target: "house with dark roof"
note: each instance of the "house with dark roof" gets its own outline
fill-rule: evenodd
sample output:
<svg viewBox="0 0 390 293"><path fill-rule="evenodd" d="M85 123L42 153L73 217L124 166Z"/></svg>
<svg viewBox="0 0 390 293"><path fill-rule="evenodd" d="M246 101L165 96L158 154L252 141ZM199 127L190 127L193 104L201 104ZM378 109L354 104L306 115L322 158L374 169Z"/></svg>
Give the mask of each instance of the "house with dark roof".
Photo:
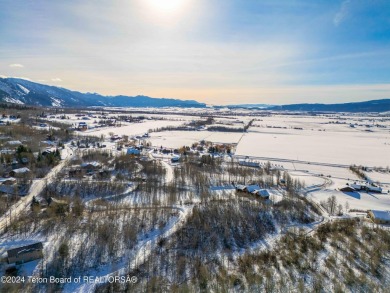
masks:
<svg viewBox="0 0 390 293"><path fill-rule="evenodd" d="M96 161L91 161L93 162L86 162L81 164L80 167L88 173L94 172L100 170L102 166L100 165L102 164Z"/></svg>
<svg viewBox="0 0 390 293"><path fill-rule="evenodd" d="M7 251L7 260L10 265L12 263L21 264L35 260L43 257L43 246L42 242L38 242L38 243L33 244L16 248Z"/></svg>

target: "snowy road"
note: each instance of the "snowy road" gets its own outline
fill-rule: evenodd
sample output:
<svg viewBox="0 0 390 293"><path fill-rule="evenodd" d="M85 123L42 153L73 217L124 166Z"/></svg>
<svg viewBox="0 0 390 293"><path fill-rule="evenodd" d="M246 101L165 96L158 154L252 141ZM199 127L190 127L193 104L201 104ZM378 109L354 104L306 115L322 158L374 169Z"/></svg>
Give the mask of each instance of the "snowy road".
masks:
<svg viewBox="0 0 390 293"><path fill-rule="evenodd" d="M166 170L166 176L165 180L166 184L168 184L172 182L174 178L174 171L172 166L168 163L163 160L164 158L165 157L158 158L154 155L153 154L151 150L148 155L152 159L160 161L162 165Z"/></svg>
<svg viewBox="0 0 390 293"><path fill-rule="evenodd" d="M175 209L179 211L179 216L171 218L165 227L150 234L145 238L139 242L135 248L129 253L130 259L126 258L118 264L115 264L116 270L107 273L107 271L115 265L111 264L108 265L110 268L102 268L100 271L88 272L89 275L93 275L94 277L98 277L103 280L116 275L124 275L129 272L129 268L134 269L143 264L148 259L152 252L157 246L158 240L162 238L167 238L177 231L185 222L186 218L191 214L193 206L172 206L167 208ZM70 283L65 286L62 292L80 292L78 293L94 292L97 284L93 283Z"/></svg>
<svg viewBox="0 0 390 293"><path fill-rule="evenodd" d="M161 162L163 166L166 170L166 176L165 180L167 181L164 181L168 184L172 182L174 178L174 174L173 167L169 164L166 162L161 160Z"/></svg>
<svg viewBox="0 0 390 293"><path fill-rule="evenodd" d="M32 184L27 195L23 197L4 214L0 219L0 233L3 233L5 228L10 225L11 222L20 215L22 211L28 208L34 196L38 196L42 191L46 185L50 183L55 177L58 172L64 167L66 163L72 156L73 152L69 149L65 149L63 153L64 153L63 159L58 165L51 169L51 171L42 179L36 179Z"/></svg>

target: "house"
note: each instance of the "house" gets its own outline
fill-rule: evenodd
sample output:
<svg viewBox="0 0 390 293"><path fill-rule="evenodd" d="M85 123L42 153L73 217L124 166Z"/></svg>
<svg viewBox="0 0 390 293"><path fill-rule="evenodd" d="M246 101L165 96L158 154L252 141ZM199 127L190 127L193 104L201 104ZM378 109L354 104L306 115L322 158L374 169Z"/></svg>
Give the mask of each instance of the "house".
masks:
<svg viewBox="0 0 390 293"><path fill-rule="evenodd" d="M10 265L12 263L21 264L35 260L43 257L43 245L41 241L37 243L12 249L7 251L7 256L8 254L7 260Z"/></svg>
<svg viewBox="0 0 390 293"><path fill-rule="evenodd" d="M86 170L87 173L99 170L100 168L101 170L101 165L100 163L96 161L91 161L93 162L87 162L83 163L80 165L83 170Z"/></svg>
<svg viewBox="0 0 390 293"><path fill-rule="evenodd" d="M21 168L15 169L9 172L10 176L14 177L17 176L21 176L29 173L30 171L31 170L26 167Z"/></svg>
<svg viewBox="0 0 390 293"><path fill-rule="evenodd" d="M253 193L254 191L262 189L257 185L249 185L245 187L244 191L249 193Z"/></svg>
<svg viewBox="0 0 390 293"><path fill-rule="evenodd" d="M0 154L13 154L16 152L14 150L8 149L1 149L0 152Z"/></svg>
<svg viewBox="0 0 390 293"><path fill-rule="evenodd" d="M351 184L350 183L350 187L351 187L357 191L364 190L364 188L365 186L359 183L355 182Z"/></svg>
<svg viewBox="0 0 390 293"><path fill-rule="evenodd" d="M239 165L243 166L252 167L259 168L260 166L259 162L250 161L246 160L239 160Z"/></svg>
<svg viewBox="0 0 390 293"><path fill-rule="evenodd" d="M48 149L44 150L41 154L43 155L41 156L46 156L52 153L52 150L51 149Z"/></svg>
<svg viewBox="0 0 390 293"><path fill-rule="evenodd" d="M25 184L8 184L10 185L1 184L0 187L0 194L15 195L19 196L23 196L27 195L29 188L29 186Z"/></svg>
<svg viewBox="0 0 390 293"><path fill-rule="evenodd" d="M0 178L0 184L3 185L12 185L16 183L16 179L12 177L7 177L9 178Z"/></svg>
<svg viewBox="0 0 390 293"><path fill-rule="evenodd" d="M45 199L40 197L36 197L34 196L32 200L31 205L32 207L36 206L43 207L47 207L48 205L48 201Z"/></svg>
<svg viewBox="0 0 390 293"><path fill-rule="evenodd" d="M269 199L270 195L267 189L261 189L259 185L235 185L236 191L241 192L251 193L251 194L259 196L263 199Z"/></svg>
<svg viewBox="0 0 390 293"><path fill-rule="evenodd" d="M379 224L390 224L390 211L372 210L368 212L368 214L371 219L375 222Z"/></svg>
<svg viewBox="0 0 390 293"><path fill-rule="evenodd" d="M80 168L70 168L68 171L68 176L71 177L80 177L84 176L85 172Z"/></svg>
<svg viewBox="0 0 390 293"><path fill-rule="evenodd" d="M140 155L141 151L138 149L131 147L127 149L127 154L130 155Z"/></svg>
<svg viewBox="0 0 390 293"><path fill-rule="evenodd" d="M235 186L236 190L237 191L242 192L246 192L245 191L246 186L244 185L237 185Z"/></svg>
<svg viewBox="0 0 390 293"><path fill-rule="evenodd" d="M180 157L179 156L175 156L171 158L171 163L178 163L180 161Z"/></svg>
<svg viewBox="0 0 390 293"><path fill-rule="evenodd" d="M354 182L356 183L350 184L350 188L351 187L357 191L365 191L378 193L382 193L382 188L378 186L377 187L374 183L368 184L362 184L358 183Z"/></svg>
<svg viewBox="0 0 390 293"><path fill-rule="evenodd" d="M370 192L381 193L382 193L382 188L377 186L373 184L368 185L366 186L366 190Z"/></svg>
<svg viewBox="0 0 390 293"><path fill-rule="evenodd" d="M356 190L352 187L350 186L346 186L338 189L340 190L338 191L347 192L353 192Z"/></svg>
<svg viewBox="0 0 390 293"><path fill-rule="evenodd" d="M256 190L251 193L259 196L263 199L269 199L270 195L268 191L269 190L263 189L259 189L261 190Z"/></svg>
<svg viewBox="0 0 390 293"><path fill-rule="evenodd" d="M69 203L67 201L61 200L51 197L49 197L47 201L48 205L51 206L69 206Z"/></svg>
<svg viewBox="0 0 390 293"><path fill-rule="evenodd" d="M18 140L14 140L16 141L8 141L9 146L10 145L14 145L17 146L18 145L22 145L22 142Z"/></svg>
<svg viewBox="0 0 390 293"><path fill-rule="evenodd" d="M88 128L88 126L86 122L79 122L78 127L77 126L78 130L83 131L87 130Z"/></svg>

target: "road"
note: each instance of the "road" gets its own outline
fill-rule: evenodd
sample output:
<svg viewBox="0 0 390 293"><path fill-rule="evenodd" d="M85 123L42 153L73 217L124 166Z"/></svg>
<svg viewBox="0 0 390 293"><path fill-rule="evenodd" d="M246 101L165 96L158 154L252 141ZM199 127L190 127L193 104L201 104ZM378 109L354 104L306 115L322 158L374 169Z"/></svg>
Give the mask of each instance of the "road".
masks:
<svg viewBox="0 0 390 293"><path fill-rule="evenodd" d="M34 196L38 196L43 190L46 185L53 181L59 171L66 165L67 161L71 159L74 152L67 148L68 149L64 150L65 154L59 164L53 168L51 170L44 178L40 179L35 179L31 186L27 195L23 197L16 203L12 206L10 208L0 219L0 233L3 233L6 227L9 226L12 221L20 215L22 211L29 207Z"/></svg>
<svg viewBox="0 0 390 293"><path fill-rule="evenodd" d="M106 268L101 268L101 270L94 272L94 277L98 277L106 282L109 277L126 275L130 269L135 269L146 262L158 245L158 240L161 239L167 238L180 229L185 222L187 217L191 214L193 205L184 207L182 206L165 206L165 208L176 210L179 212L179 216L171 218L171 219L164 228L157 230L150 234L139 242L133 250L129 252L130 258L130 262L128 258L124 258L121 262L115 265L117 269L108 273ZM95 292L96 286L99 283L75 283L67 284L63 290L63 292L70 292L89 293ZM155 209L159 207L144 207L147 209ZM112 267L110 263L109 267Z"/></svg>
<svg viewBox="0 0 390 293"><path fill-rule="evenodd" d="M266 157L246 156L242 155L235 155L234 157L237 159L244 159L248 158L252 160L257 160L275 162L285 162L294 163L307 164L314 165L331 167L344 168L349 168L350 166L351 165L337 164L334 163L316 162L299 160L291 159L280 158Z"/></svg>
<svg viewBox="0 0 390 293"><path fill-rule="evenodd" d="M162 165L166 170L166 174L165 183L168 184L172 182L174 178L174 171L172 166L168 163L163 160L164 158L165 157L158 158L152 154L152 151L148 153L149 157L149 158L160 161Z"/></svg>

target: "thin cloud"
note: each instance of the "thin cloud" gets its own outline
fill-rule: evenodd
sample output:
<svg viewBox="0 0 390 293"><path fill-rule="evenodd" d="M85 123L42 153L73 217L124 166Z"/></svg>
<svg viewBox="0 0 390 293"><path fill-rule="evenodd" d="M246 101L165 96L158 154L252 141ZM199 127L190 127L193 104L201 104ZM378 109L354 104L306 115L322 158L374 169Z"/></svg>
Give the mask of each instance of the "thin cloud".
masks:
<svg viewBox="0 0 390 293"><path fill-rule="evenodd" d="M27 77L25 77L21 76L23 77L13 76L15 77L11 77L9 78L21 79L31 81L33 80Z"/></svg>
<svg viewBox="0 0 390 293"><path fill-rule="evenodd" d="M24 66L24 65L17 63L13 63L15 64L10 64L9 67L14 68L23 68Z"/></svg>
<svg viewBox="0 0 390 293"><path fill-rule="evenodd" d="M348 17L350 9L351 0L347 0L343 1L339 10L335 15L333 19L333 22L336 27L340 25L343 21L344 22L347 17Z"/></svg>

